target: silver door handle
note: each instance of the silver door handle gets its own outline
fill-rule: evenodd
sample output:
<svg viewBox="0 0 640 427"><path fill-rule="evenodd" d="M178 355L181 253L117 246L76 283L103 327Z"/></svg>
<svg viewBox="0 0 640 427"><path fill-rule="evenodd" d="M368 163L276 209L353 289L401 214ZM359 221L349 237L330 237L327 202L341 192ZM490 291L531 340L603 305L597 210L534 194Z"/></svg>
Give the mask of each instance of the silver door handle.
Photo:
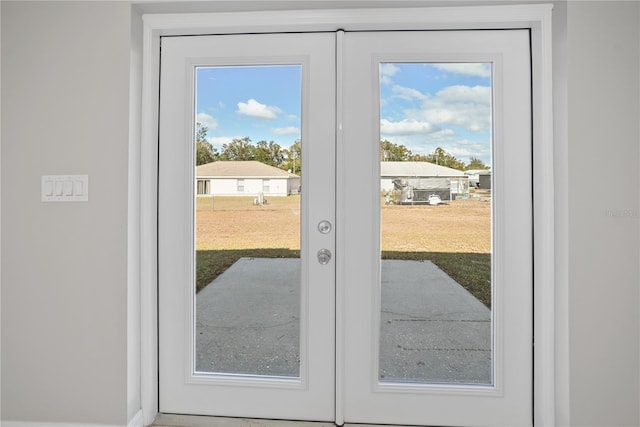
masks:
<svg viewBox="0 0 640 427"><path fill-rule="evenodd" d="M328 264L331 259L332 255L330 250L326 249L322 248L324 249L320 249L317 253L318 262L322 265L324 265Z"/></svg>

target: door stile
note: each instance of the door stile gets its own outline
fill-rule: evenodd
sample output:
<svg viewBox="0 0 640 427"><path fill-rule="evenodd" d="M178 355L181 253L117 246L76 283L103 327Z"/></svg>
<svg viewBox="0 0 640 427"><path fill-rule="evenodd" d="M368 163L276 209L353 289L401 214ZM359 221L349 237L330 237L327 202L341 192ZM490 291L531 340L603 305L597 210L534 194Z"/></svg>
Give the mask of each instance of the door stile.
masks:
<svg viewBox="0 0 640 427"><path fill-rule="evenodd" d="M345 301L344 294L345 288L343 255L345 247L343 237L344 212L343 205L345 195L343 191L344 186L340 185L343 179L346 166L344 151L344 141L342 127L344 116L344 100L343 96L344 84L344 40L345 32L339 29L336 33L336 148L336 183L335 187L336 211L335 215L336 227L335 246L336 250L335 313L335 353L335 423L339 426L344 425L344 385L345 359L345 335L344 331Z"/></svg>

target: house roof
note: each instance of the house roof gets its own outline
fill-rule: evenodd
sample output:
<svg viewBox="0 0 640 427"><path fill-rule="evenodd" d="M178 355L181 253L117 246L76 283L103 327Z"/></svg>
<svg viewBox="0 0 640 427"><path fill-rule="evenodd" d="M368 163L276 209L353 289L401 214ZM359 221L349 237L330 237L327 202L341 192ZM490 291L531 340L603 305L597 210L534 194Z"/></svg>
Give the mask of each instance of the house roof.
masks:
<svg viewBox="0 0 640 427"><path fill-rule="evenodd" d="M465 176L464 172L454 169L427 162L381 162L381 177L433 177L442 176L446 177L461 176Z"/></svg>
<svg viewBox="0 0 640 427"><path fill-rule="evenodd" d="M475 174L473 175L482 174L490 174L491 170L492 169L476 169L472 170L467 170L463 172L468 175Z"/></svg>
<svg viewBox="0 0 640 427"><path fill-rule="evenodd" d="M200 178L204 177L211 178L292 178L298 176L278 168L256 161L216 161L210 163L204 164L196 167L196 177Z"/></svg>

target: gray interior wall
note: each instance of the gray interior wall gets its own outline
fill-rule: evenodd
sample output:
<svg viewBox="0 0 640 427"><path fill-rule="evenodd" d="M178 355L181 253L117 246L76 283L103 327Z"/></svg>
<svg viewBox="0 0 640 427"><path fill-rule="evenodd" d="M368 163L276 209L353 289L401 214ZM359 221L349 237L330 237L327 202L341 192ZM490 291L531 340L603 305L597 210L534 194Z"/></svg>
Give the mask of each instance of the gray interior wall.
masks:
<svg viewBox="0 0 640 427"><path fill-rule="evenodd" d="M2 418L8 420L117 424L126 425L127 325L127 177L129 105L130 6L122 2L2 2L2 209ZM40 176L46 174L89 174L89 201L85 203L41 203L40 198Z"/></svg>
<svg viewBox="0 0 640 427"><path fill-rule="evenodd" d="M129 144L128 161L128 238L127 252L129 262L127 266L128 283L127 290L127 419L132 421L141 407L141 383L140 379L141 365L141 322L140 311L141 303L140 280L140 250L141 246L140 237L140 180L141 148L139 144ZM139 141L141 136L141 111L140 107L142 95L142 42L143 34L142 15L132 8L131 16L130 76L129 97L130 114L129 119L129 141Z"/></svg>
<svg viewBox="0 0 640 427"><path fill-rule="evenodd" d="M557 355L561 354L564 357L557 357L555 363L555 396L556 408L555 419L558 426L570 426L569 347L569 314L567 309L569 305L568 278L569 226L569 203L567 195L568 183L568 99L567 6L566 2L558 1L554 3L553 16L553 97L554 119L553 129L554 137L554 168L555 172L554 181L556 187L555 198L555 243L554 248L556 292L555 322L556 326L555 349Z"/></svg>
<svg viewBox="0 0 640 427"><path fill-rule="evenodd" d="M135 271L127 262L127 253L136 250L135 242L127 241L127 218L136 218L135 191L126 189L128 161L135 163L138 152L128 152L129 105L135 105L135 84L130 95L131 37L130 6L125 2L1 2L2 84L1 233L2 419L125 425L139 405L135 346L138 338L128 332L138 322L126 313L136 313ZM586 425L640 425L639 280L639 154L640 5L636 2L583 2L556 3L554 21L555 138L568 144L559 146L556 182L570 190L557 196L557 277L570 283L565 296L570 313L558 312L561 329L558 346L568 346L569 362L558 366L558 377L568 376L569 388L557 390L557 399L568 402L558 416L559 424ZM88 173L90 177L90 202L75 204L45 204L40 202L40 174ZM208 9L231 8L233 3L209 2ZM305 1L305 7L333 6L329 3ZM182 7L164 3L156 10ZM597 168L599 180L587 180ZM197 9L204 3L195 1L187 6ZM251 7L251 2L243 2L241 8Z"/></svg>
<svg viewBox="0 0 640 427"><path fill-rule="evenodd" d="M571 417L573 425L615 426L640 425L639 409L639 273L639 158L639 57L639 2L571 2L567 4L568 52L569 217L570 379ZM588 179L596 169L601 179Z"/></svg>

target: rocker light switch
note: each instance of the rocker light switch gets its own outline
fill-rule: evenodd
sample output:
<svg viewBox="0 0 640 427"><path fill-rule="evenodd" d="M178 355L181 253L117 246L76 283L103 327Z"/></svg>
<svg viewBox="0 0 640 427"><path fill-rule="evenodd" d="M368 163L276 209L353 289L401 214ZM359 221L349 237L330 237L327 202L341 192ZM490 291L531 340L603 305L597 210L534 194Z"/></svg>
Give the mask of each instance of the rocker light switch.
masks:
<svg viewBox="0 0 640 427"><path fill-rule="evenodd" d="M73 185L73 190L76 195L83 195L83 182L80 180L74 180Z"/></svg>
<svg viewBox="0 0 640 427"><path fill-rule="evenodd" d="M88 201L88 175L43 175L41 178L41 200L44 202L75 202Z"/></svg>
<svg viewBox="0 0 640 427"><path fill-rule="evenodd" d="M48 196L52 196L53 194L53 182L51 181L43 181L43 197Z"/></svg>
<svg viewBox="0 0 640 427"><path fill-rule="evenodd" d="M69 180L70 181L64 181L63 184L63 192L65 196L72 196L73 194L73 181Z"/></svg>

